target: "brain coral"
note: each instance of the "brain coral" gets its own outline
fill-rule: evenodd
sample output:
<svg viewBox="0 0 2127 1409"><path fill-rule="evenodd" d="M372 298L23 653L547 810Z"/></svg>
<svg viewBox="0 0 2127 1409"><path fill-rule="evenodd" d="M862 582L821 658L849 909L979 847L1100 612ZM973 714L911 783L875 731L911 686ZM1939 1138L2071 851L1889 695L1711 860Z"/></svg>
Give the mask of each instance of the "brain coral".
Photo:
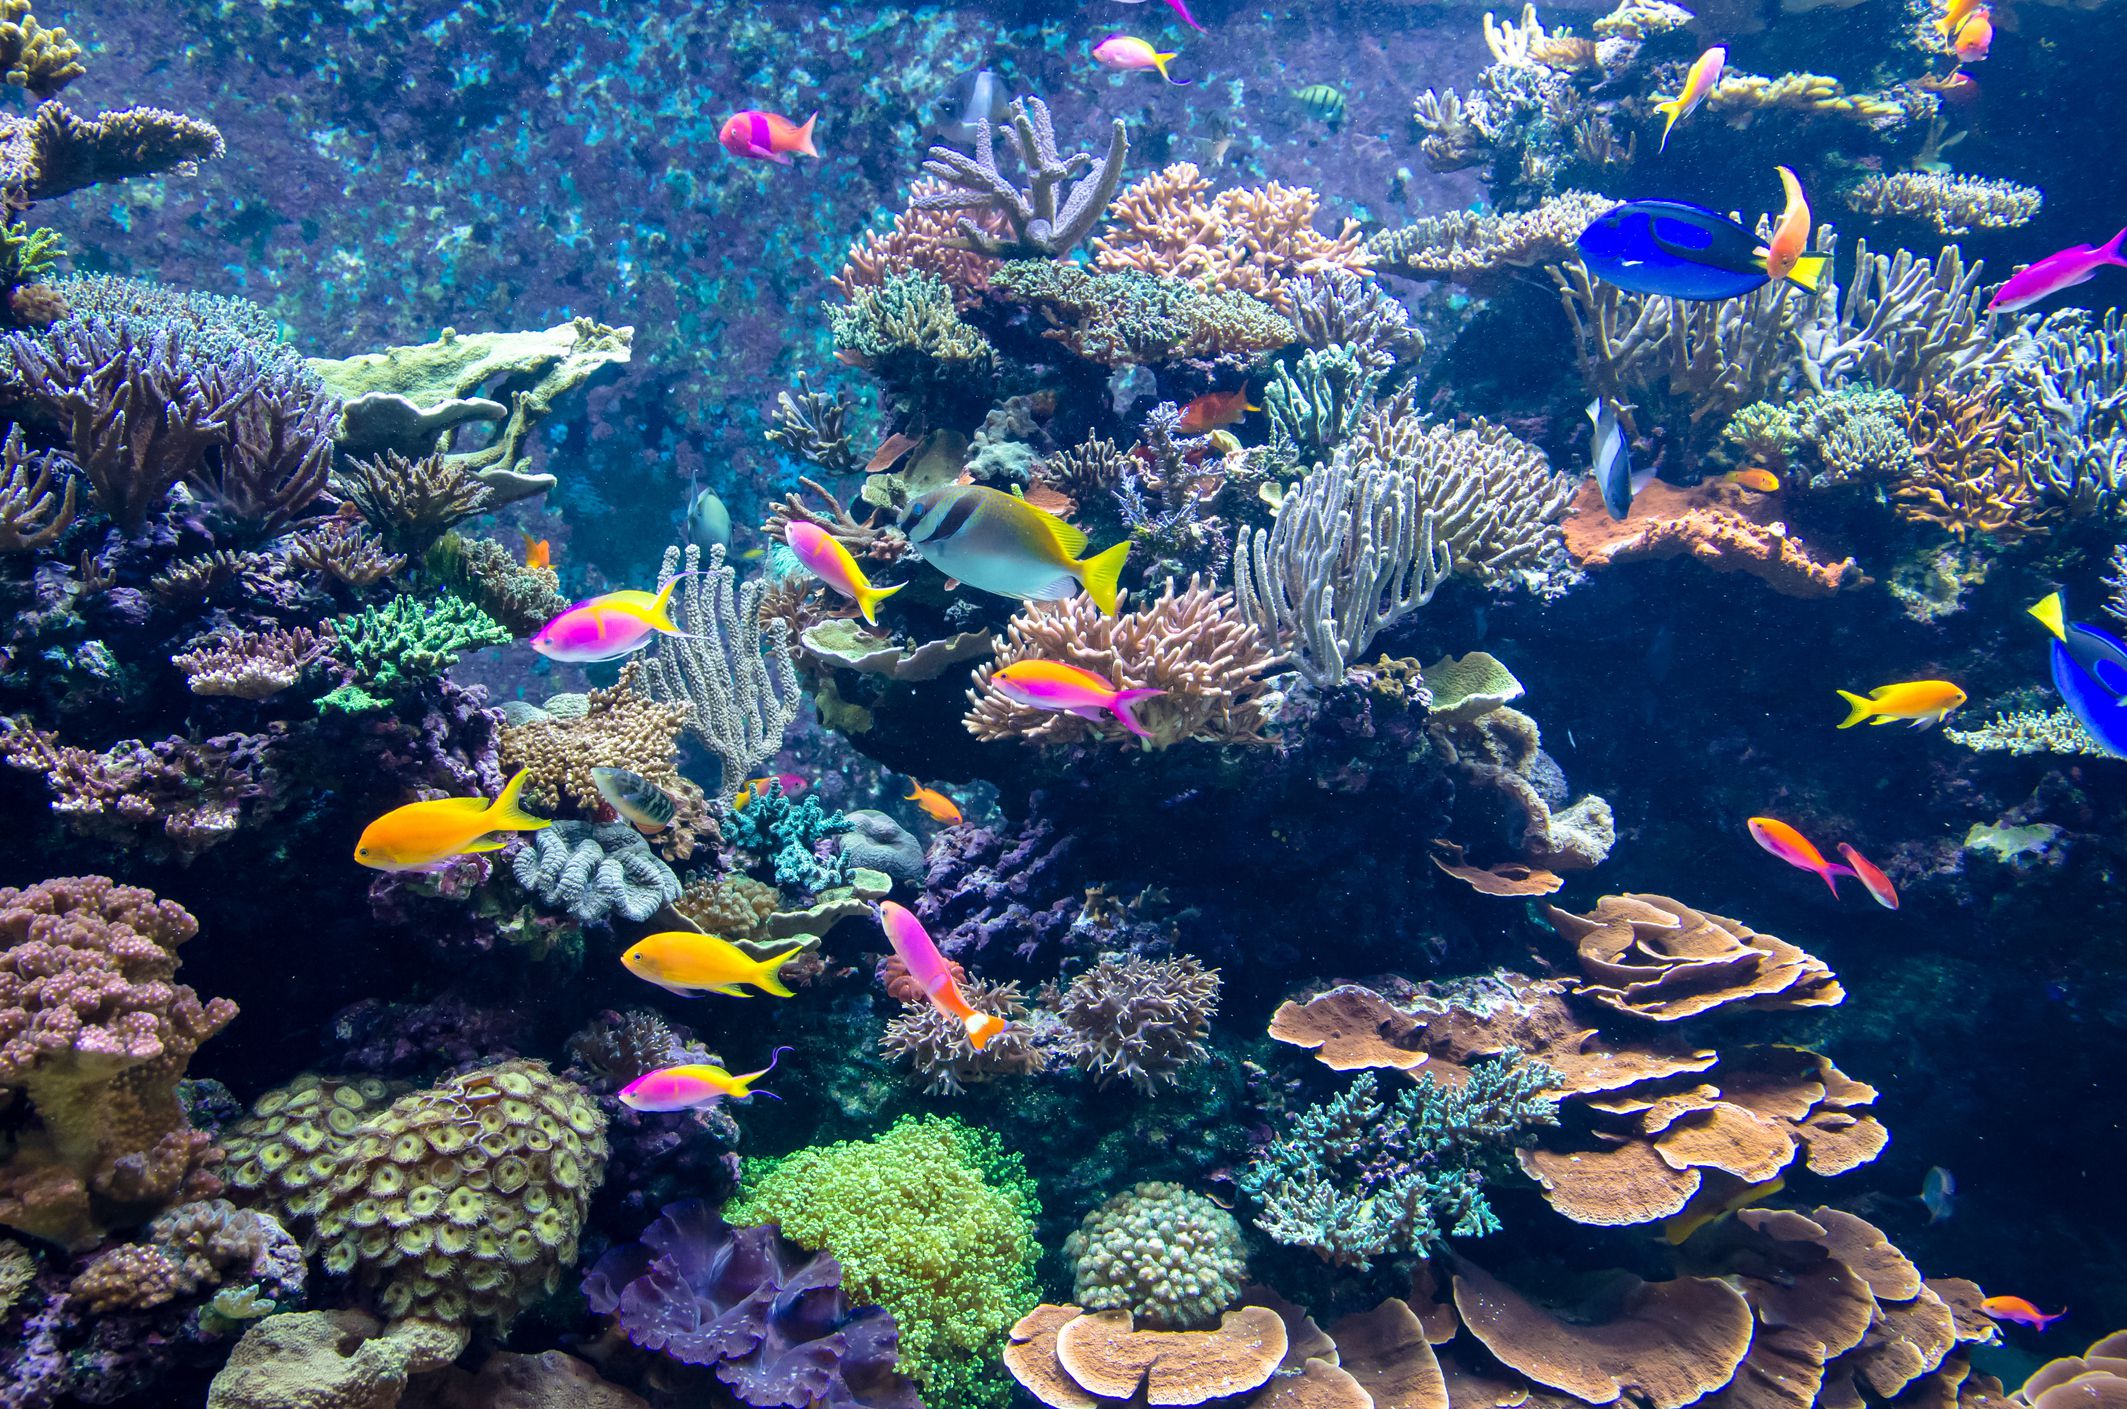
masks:
<svg viewBox="0 0 2127 1409"><path fill-rule="evenodd" d="M1095 1311L1125 1309L1154 1330L1185 1329L1205 1325L1239 1300L1246 1273L1244 1247L1239 1222L1209 1199L1170 1182L1144 1182L1093 1209L1063 1245L1064 1256L1073 1263L1075 1301Z"/></svg>
<svg viewBox="0 0 2127 1409"><path fill-rule="evenodd" d="M467 1072L373 1110L375 1083L318 1084L270 1096L232 1138L233 1185L282 1200L285 1214L309 1221L309 1246L330 1274L354 1279L392 1320L416 1318L457 1326L476 1320L505 1328L525 1303L558 1287L561 1269L573 1263L589 1197L603 1178L607 1152L604 1117L589 1094L535 1062L518 1060Z"/></svg>
<svg viewBox="0 0 2127 1409"><path fill-rule="evenodd" d="M740 1194L723 1212L734 1225L777 1222L785 1236L807 1249L826 1249L840 1262L850 1299L884 1306L901 1328L902 1367L920 1386L931 1409L1005 1404L1008 1387L996 1369L1008 1328L1038 1300L1033 1280L1037 1202L1018 1157L1005 1155L995 1136L948 1118L905 1117L876 1139L807 1148L778 1160L748 1161Z"/></svg>

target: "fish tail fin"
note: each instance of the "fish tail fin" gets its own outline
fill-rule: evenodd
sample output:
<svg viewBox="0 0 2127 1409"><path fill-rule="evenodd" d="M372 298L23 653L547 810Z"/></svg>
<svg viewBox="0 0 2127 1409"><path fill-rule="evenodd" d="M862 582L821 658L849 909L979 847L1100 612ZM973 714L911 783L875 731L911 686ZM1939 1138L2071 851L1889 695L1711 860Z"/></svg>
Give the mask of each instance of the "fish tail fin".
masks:
<svg viewBox="0 0 2127 1409"><path fill-rule="evenodd" d="M1852 876L1857 874L1849 868L1832 863L1828 863L1818 872L1830 889L1835 898L1839 896L1837 881L1840 876Z"/></svg>
<svg viewBox="0 0 2127 1409"><path fill-rule="evenodd" d="M2057 639L2065 640L2065 626L2064 603L2060 593L2056 591L2026 610L2042 623Z"/></svg>
<svg viewBox="0 0 2127 1409"><path fill-rule="evenodd" d="M1167 64L1179 56L1179 51L1164 53L1155 52L1153 56L1154 62L1163 79L1176 86L1189 86L1190 80L1176 79L1167 71Z"/></svg>
<svg viewBox="0 0 2127 1409"><path fill-rule="evenodd" d="M761 1095L774 1095L768 1092L754 1092L750 1090L751 1084L771 1073L776 1067L782 1054L795 1050L789 1046L781 1046L773 1050L769 1065L757 1071L733 1077L732 1082L740 1096Z"/></svg>
<svg viewBox="0 0 2127 1409"><path fill-rule="evenodd" d="M684 635L673 620L670 613L672 596L681 578L689 574L680 574L668 581L659 591L651 603L643 609L643 619L654 628L660 631L676 635Z"/></svg>
<svg viewBox="0 0 2127 1409"><path fill-rule="evenodd" d="M1793 268L1786 277L1788 281L1812 293L1818 292L1822 286L1826 270L1830 263L1830 256L1810 254L1799 257Z"/></svg>
<svg viewBox="0 0 2127 1409"><path fill-rule="evenodd" d="M908 584L902 583L886 587L870 587L859 589L857 593L857 600L862 616L868 624L877 625L875 611L877 604L901 590Z"/></svg>
<svg viewBox="0 0 2127 1409"><path fill-rule="evenodd" d="M983 1050L1007 1025L1004 1019L995 1015L971 1012L963 1021L971 1045L978 1051Z"/></svg>
<svg viewBox="0 0 2127 1409"><path fill-rule="evenodd" d="M2127 228L2123 228L2113 239L2101 248L2100 252L2107 262L2116 265L2127 265L2127 255L2123 255L2123 247L2127 247Z"/></svg>
<svg viewBox="0 0 2127 1409"><path fill-rule="evenodd" d="M797 154L817 158L819 154L814 144L814 130L818 115L817 110L796 130L797 145L794 149Z"/></svg>
<svg viewBox="0 0 2127 1409"><path fill-rule="evenodd" d="M1130 544L1127 539L1077 564L1080 580L1086 592L1104 615L1113 616L1117 608L1117 596L1120 573L1128 557Z"/></svg>
<svg viewBox="0 0 2127 1409"><path fill-rule="evenodd" d="M1852 711L1837 727L1841 729L1851 728L1863 722L1876 712L1874 701L1844 690L1838 690L1838 695L1850 705Z"/></svg>
<svg viewBox="0 0 2127 1409"><path fill-rule="evenodd" d="M2066 1316L2069 1310L2065 1305L2060 1312L2050 1314L2040 1313L2038 1318L2039 1324L2037 1328L2042 1331L2052 1323Z"/></svg>
<svg viewBox="0 0 2127 1409"><path fill-rule="evenodd" d="M755 967L754 976L748 980L763 991L778 997L793 997L794 993L779 979L779 970L783 964L803 950L805 944L797 943L780 952L759 961Z"/></svg>
<svg viewBox="0 0 2127 1409"><path fill-rule="evenodd" d="M1150 745L1154 738L1136 717L1134 706L1143 700L1165 694L1165 690L1148 688L1119 691L1109 702L1108 707L1113 716L1130 732Z"/></svg>
<svg viewBox="0 0 2127 1409"><path fill-rule="evenodd" d="M528 779L528 770L521 769L508 780L502 791L488 808L485 820L489 830L537 830L549 826L551 819L539 817L525 810L520 799Z"/></svg>
<svg viewBox="0 0 2127 1409"><path fill-rule="evenodd" d="M1655 104L1655 110L1664 114L1666 118L1664 129L1660 141L1658 152L1666 151L1666 144L1672 131L1682 115L1685 97L1681 94L1671 102Z"/></svg>
<svg viewBox="0 0 2127 1409"><path fill-rule="evenodd" d="M1170 6L1189 28L1204 33L1205 27L1191 13L1185 0L1167 0Z"/></svg>

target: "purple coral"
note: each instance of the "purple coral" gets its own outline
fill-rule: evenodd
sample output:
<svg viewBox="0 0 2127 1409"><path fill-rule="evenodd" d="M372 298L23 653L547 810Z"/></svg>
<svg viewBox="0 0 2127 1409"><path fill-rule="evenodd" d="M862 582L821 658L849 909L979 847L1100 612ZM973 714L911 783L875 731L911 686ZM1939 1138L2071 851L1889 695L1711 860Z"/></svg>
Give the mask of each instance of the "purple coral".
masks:
<svg viewBox="0 0 2127 1409"><path fill-rule="evenodd" d="M841 1265L828 1253L809 1254L782 1239L774 1224L733 1229L708 1203L691 1200L667 1206L636 1243L609 1251L584 1279L583 1290L594 1312L613 1316L632 1343L687 1364L713 1366L718 1379L750 1406L820 1409L921 1409L913 1384L895 1370L899 1332L890 1313L876 1306L852 1307L841 1288Z"/></svg>
<svg viewBox="0 0 2127 1409"><path fill-rule="evenodd" d="M945 954L964 959L988 950L993 941L1008 940L1021 957L1033 959L1046 950L1052 953L1067 941L1080 908L1081 892L1068 881L1064 866L1075 841L1039 814L1040 794L1035 795L1035 812L1017 828L957 827L941 832L929 846L924 894L916 901L916 911Z"/></svg>

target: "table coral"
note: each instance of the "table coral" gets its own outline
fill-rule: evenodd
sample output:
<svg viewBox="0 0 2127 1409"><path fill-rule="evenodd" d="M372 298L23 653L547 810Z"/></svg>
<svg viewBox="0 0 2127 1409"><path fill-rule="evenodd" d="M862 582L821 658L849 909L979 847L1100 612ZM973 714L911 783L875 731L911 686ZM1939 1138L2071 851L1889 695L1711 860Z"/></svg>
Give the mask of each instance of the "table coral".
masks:
<svg viewBox="0 0 2127 1409"><path fill-rule="evenodd" d="M1815 557L1770 514L1764 500L1752 500L1739 486L1714 481L1686 489L1655 480L1634 501L1630 517L1614 521L1602 507L1599 491L1591 479L1580 488L1564 530L1567 552L1582 566L1596 570L1639 559L1688 558L1720 572L1744 572L1759 579L1783 595L1806 598L1826 597L1843 588L1862 585L1866 579L1853 558L1830 564Z"/></svg>
<svg viewBox="0 0 2127 1409"><path fill-rule="evenodd" d="M1798 947L1729 918L1692 909L1666 897L1647 895L1602 896L1593 912L1584 916L1546 906L1546 918L1575 946L1585 978L1576 993L1604 1006L1661 1022L1677 1021L1732 1005L1748 1009L1780 1011L1837 1005L1846 995L1827 965Z"/></svg>
<svg viewBox="0 0 2127 1409"><path fill-rule="evenodd" d="M209 1137L190 1128L177 1099L177 1086L195 1049L236 1017L236 1006L224 998L202 1003L191 988L175 983L179 947L196 935L197 924L186 910L143 889L121 886L104 877L80 877L0 890L0 1087L20 1093L34 1118L0 1173L0 1224L73 1248L91 1245L106 1229L139 1219L180 1198L208 1196L219 1189L205 1167L214 1154Z"/></svg>
<svg viewBox="0 0 2127 1409"><path fill-rule="evenodd" d="M189 652L172 657L172 664L185 673L189 691L196 695L231 697L258 701L294 686L306 668L328 651L330 645L307 627L263 632L238 632L208 638Z"/></svg>
<svg viewBox="0 0 2127 1409"><path fill-rule="evenodd" d="M1976 229L2002 229L2023 226L2038 215L2043 199L2041 191L2004 180L1948 173L1910 171L1870 174L1845 193L1845 201L1854 210L1881 218L1896 216L1928 223L1942 235L1962 235Z"/></svg>
<svg viewBox="0 0 2127 1409"><path fill-rule="evenodd" d="M1378 271L1423 280L1446 279L1461 283L1478 283L1507 271L1560 261L1573 256L1575 243L1590 223L1618 205L1610 198L1571 190L1544 200L1532 210L1508 213L1453 212L1373 236L1367 241Z"/></svg>
<svg viewBox="0 0 2127 1409"><path fill-rule="evenodd" d="M774 1222L798 1245L829 1252L840 1262L850 1295L886 1307L901 1329L904 1369L939 1409L1004 1403L993 1365L1008 1327L1036 1300L1032 1273L1038 1254L1032 1227L1039 1206L1016 1156L1006 1155L994 1136L951 1119L905 1117L876 1139L809 1147L780 1160L748 1160L743 1188L724 1214L735 1223Z"/></svg>

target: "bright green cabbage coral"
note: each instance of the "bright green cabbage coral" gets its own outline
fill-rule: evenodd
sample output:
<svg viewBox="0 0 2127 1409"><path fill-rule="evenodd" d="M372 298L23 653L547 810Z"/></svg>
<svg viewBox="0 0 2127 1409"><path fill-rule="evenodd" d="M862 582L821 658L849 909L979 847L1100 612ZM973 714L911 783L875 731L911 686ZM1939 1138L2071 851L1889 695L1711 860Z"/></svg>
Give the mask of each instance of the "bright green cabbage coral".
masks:
<svg viewBox="0 0 2127 1409"><path fill-rule="evenodd" d="M462 651L481 646L506 644L515 638L503 627L473 604L445 591L429 601L400 594L381 608L368 606L360 612L335 619L331 624L334 641L332 656L350 669L358 686L374 695L386 695L450 669ZM343 698L333 706L357 711L361 702Z"/></svg>
<svg viewBox="0 0 2127 1409"><path fill-rule="evenodd" d="M892 1312L900 1328L902 1369L918 1382L931 1409L975 1409L1006 1404L1009 1388L998 1368L1007 1329L1039 1300L1033 1273L1039 1253L1034 1226L1040 1209L1019 1156L1006 1154L995 1135L949 1118L909 1116L874 1139L806 1148L782 1159L747 1160L739 1195L722 1212L733 1225L778 1222L784 1235L807 1249L829 1251L841 1264L851 1300L879 1304Z"/></svg>

